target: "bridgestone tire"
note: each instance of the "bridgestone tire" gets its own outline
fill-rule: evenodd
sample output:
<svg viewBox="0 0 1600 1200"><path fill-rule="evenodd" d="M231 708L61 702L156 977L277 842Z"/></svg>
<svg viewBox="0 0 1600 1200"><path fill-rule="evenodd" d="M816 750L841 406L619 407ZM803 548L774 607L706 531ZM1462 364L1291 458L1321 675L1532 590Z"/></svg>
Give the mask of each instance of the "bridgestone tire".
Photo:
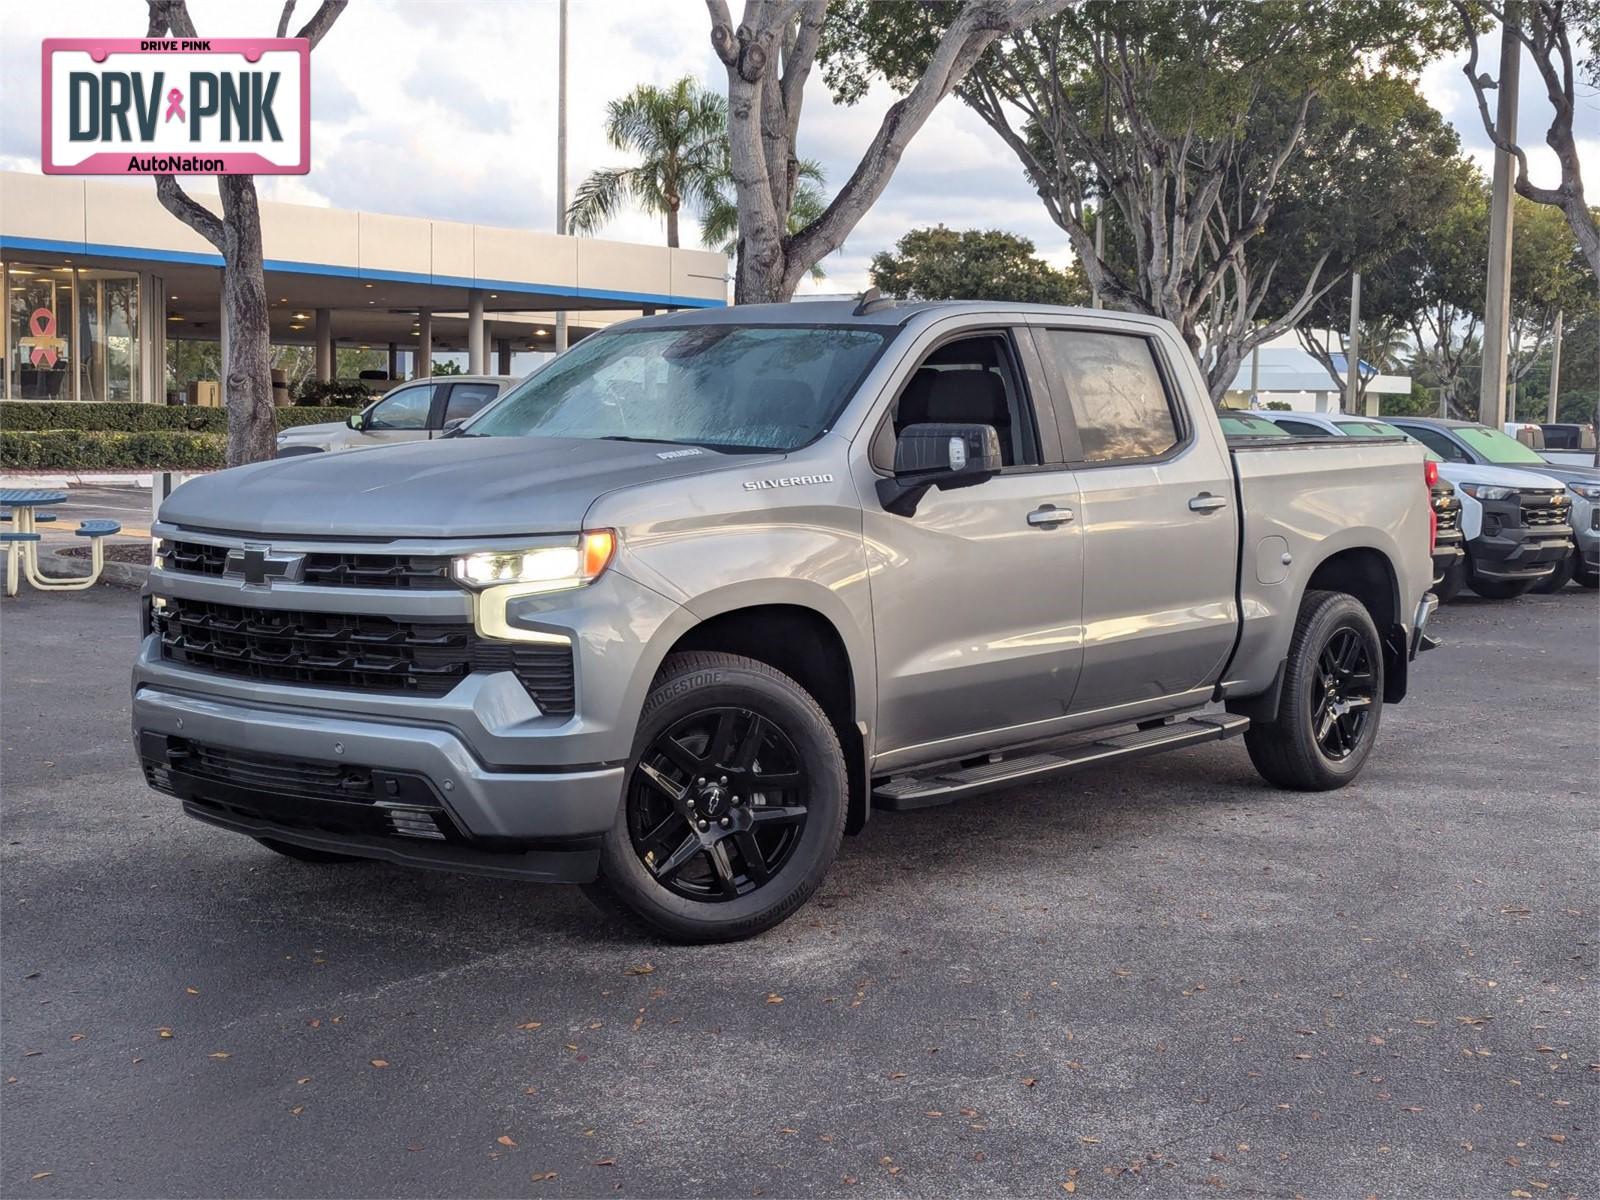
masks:
<svg viewBox="0 0 1600 1200"><path fill-rule="evenodd" d="M848 809L848 770L835 730L817 701L790 677L759 661L726 653L698 652L670 656L658 675L641 713L623 799L615 823L602 840L599 878L583 890L602 910L620 910L658 936L681 943L729 942L754 936L783 922L810 898L835 860L842 838ZM806 818L792 851L775 873L752 891L727 900L696 900L671 890L652 875L635 849L629 827L629 799L642 757L662 733L696 712L723 706L748 707L783 732L798 755L806 780Z"/></svg>
<svg viewBox="0 0 1600 1200"><path fill-rule="evenodd" d="M326 865L370 861L359 856L348 855L302 847L297 845L265 838L256 838L259 844L278 854L301 862Z"/></svg>
<svg viewBox="0 0 1600 1200"><path fill-rule="evenodd" d="M1263 779L1281 788L1309 791L1333 790L1347 785L1359 775L1378 735L1383 702L1383 662L1381 642L1368 610L1350 594L1309 590L1302 601L1290 647L1276 717L1270 723L1253 723L1244 736L1250 759ZM1342 629L1354 630L1365 644L1372 675L1372 702L1357 747L1344 759L1329 758L1316 741L1313 720L1319 674L1318 660L1331 638Z"/></svg>

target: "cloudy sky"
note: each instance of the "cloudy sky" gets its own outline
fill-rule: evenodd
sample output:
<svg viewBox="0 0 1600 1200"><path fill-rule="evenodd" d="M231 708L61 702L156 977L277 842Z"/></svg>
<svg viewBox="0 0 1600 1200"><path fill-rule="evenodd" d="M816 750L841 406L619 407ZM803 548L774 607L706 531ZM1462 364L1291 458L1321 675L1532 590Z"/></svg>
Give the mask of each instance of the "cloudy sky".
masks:
<svg viewBox="0 0 1600 1200"><path fill-rule="evenodd" d="M555 206L556 2L551 0L354 0L313 56L313 170L305 177L262 177L262 194L278 200L510 226L551 229ZM1071 257L1010 152L962 104L944 103L912 143L887 191L840 251L823 264L830 277L812 290L855 291L867 285L867 262L911 227L931 224L1006 229L1032 238L1043 256L1062 265ZM596 167L626 164L601 138L605 104L641 82L663 84L690 73L720 91L726 78L709 45L707 13L701 0L570 0L569 175L572 185ZM46 36L142 35L146 8L139 0L75 0L70 4L8 4L0 36L0 170L39 169L39 41ZM821 161L831 182L846 180L892 95L881 88L853 109L834 105L818 73L812 78L802 123L801 152ZM1458 60L1430 66L1422 90L1459 130L1466 146L1487 167L1491 155ZM189 0L199 33L236 36L273 33L281 5L275 0ZM1531 135L1536 178L1555 182L1554 158L1539 140L1550 111L1531 62L1523 65L1522 125ZM604 236L639 241L664 240L663 222L634 211L612 222ZM1587 129L1600 132L1600 107L1591 96ZM1600 161L1599 135L1586 146L1588 161ZM296 15L304 21L318 0L300 0Z"/></svg>

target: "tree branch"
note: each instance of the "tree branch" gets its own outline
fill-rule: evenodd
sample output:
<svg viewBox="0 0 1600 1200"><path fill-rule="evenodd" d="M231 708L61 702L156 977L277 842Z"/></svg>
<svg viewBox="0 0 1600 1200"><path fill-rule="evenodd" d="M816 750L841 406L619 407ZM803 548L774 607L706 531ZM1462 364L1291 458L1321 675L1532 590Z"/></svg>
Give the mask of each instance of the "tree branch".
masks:
<svg viewBox="0 0 1600 1200"><path fill-rule="evenodd" d="M311 50L315 49L347 5L348 0L324 0L319 8L295 36L309 40Z"/></svg>
<svg viewBox="0 0 1600 1200"><path fill-rule="evenodd" d="M276 37L282 39L287 37L288 26L295 8L296 0L286 0L279 19L276 32Z"/></svg>
<svg viewBox="0 0 1600 1200"><path fill-rule="evenodd" d="M222 219L188 196L172 175L158 175L155 180L158 199L169 212L203 237L221 252L226 251L226 234Z"/></svg>

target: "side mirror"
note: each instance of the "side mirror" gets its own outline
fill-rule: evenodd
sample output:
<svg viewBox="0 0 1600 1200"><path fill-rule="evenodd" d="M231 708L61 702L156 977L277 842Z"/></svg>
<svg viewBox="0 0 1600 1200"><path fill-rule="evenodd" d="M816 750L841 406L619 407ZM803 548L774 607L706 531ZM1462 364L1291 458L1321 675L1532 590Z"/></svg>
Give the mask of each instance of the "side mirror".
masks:
<svg viewBox="0 0 1600 1200"><path fill-rule="evenodd" d="M457 417L445 421L442 427L441 437L448 437L456 435L460 428L465 422L467 418L463 417Z"/></svg>
<svg viewBox="0 0 1600 1200"><path fill-rule="evenodd" d="M949 489L976 485L992 477L1003 466L997 431L991 425L943 423L909 425L899 433L896 441L893 478L878 480L877 490L885 511L908 517L914 515L919 501L930 487Z"/></svg>
<svg viewBox="0 0 1600 1200"><path fill-rule="evenodd" d="M364 427L364 413L355 413L348 417L346 423L349 428L356 431L361 431Z"/></svg>

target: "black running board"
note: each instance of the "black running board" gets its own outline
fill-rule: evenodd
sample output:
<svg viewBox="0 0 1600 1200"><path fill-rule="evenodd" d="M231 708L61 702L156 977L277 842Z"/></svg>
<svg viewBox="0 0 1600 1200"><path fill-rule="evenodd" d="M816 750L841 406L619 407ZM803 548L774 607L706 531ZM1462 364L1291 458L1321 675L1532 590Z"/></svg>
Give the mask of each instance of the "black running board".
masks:
<svg viewBox="0 0 1600 1200"><path fill-rule="evenodd" d="M1078 745L965 767L954 766L925 773L894 776L873 788L874 807L894 811L906 811L942 805L963 798L1092 766L1137 758L1200 743L1241 735L1250 726L1248 717L1217 712Z"/></svg>

